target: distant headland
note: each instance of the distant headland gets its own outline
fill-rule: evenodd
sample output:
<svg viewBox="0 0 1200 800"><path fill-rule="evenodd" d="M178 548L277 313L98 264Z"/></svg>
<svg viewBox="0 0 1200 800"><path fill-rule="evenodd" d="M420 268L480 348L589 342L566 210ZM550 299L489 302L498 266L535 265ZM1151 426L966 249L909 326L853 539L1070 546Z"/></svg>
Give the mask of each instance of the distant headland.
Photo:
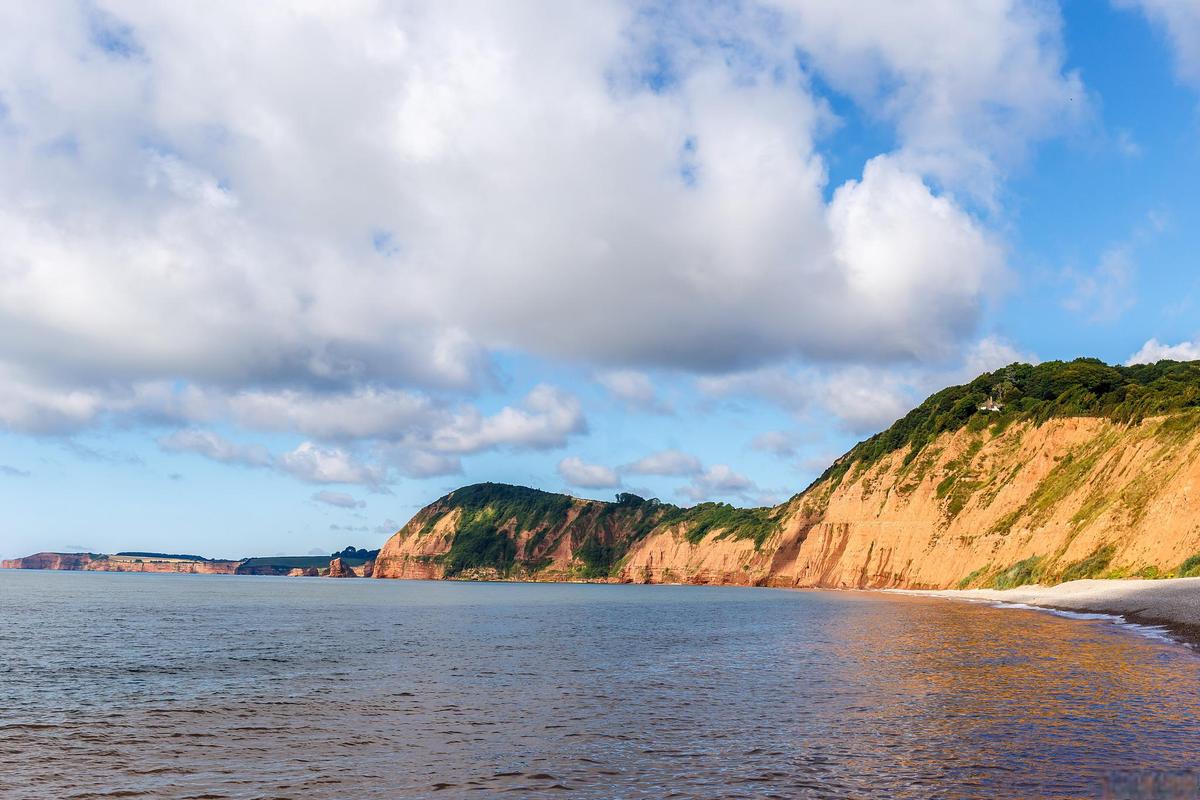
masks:
<svg viewBox="0 0 1200 800"><path fill-rule="evenodd" d="M20 569L197 574L261 575L304 577L371 577L378 550L368 550L349 546L341 551L327 555L254 557L239 559L215 559L197 555L134 551L123 551L115 554L42 552L21 558L0 561L0 569Z"/></svg>

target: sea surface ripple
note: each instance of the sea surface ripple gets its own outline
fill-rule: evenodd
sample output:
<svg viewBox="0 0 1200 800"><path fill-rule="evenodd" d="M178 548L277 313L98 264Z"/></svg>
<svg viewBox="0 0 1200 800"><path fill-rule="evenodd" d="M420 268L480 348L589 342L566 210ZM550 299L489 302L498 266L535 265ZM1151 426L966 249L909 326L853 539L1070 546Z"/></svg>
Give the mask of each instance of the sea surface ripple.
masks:
<svg viewBox="0 0 1200 800"><path fill-rule="evenodd" d="M100 573L0 571L0 798L396 798L400 797L763 798L1096 798L1120 770L1192 770L1200 753L1200 656L1186 647L1137 635L1110 623L915 597L708 587L453 583Z"/></svg>

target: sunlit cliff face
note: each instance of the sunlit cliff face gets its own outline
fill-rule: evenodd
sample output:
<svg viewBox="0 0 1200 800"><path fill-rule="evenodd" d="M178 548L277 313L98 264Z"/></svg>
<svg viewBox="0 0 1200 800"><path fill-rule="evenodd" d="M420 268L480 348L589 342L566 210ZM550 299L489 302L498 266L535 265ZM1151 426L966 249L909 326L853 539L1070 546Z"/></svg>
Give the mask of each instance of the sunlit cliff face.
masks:
<svg viewBox="0 0 1200 800"><path fill-rule="evenodd" d="M1200 549L1200 535L1190 523L1198 500L1189 489L1200 476L1194 454L1200 447L1200 418L1189 412L1129 426L1098 418L1062 419L943 434L910 461L905 450L824 480L775 509L741 512L702 530L700 510L639 526L640 518L615 516L607 528L597 528L586 511L603 505L561 498L564 506L525 522L494 501L475 509L456 507L453 494L424 510L383 546L376 569L376 577L447 578L447 557L463 547L464 518L473 521L471 547L483 554L465 575L556 580L584 577L626 581L755 584L794 586L926 588L1048 582L1106 575L1169 574ZM609 547L603 573L589 572L588 546Z"/></svg>

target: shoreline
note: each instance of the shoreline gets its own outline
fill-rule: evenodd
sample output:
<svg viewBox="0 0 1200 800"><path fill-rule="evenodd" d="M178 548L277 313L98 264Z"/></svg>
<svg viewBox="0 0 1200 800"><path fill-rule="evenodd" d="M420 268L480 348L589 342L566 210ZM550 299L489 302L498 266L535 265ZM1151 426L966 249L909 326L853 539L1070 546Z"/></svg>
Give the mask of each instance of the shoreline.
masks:
<svg viewBox="0 0 1200 800"><path fill-rule="evenodd" d="M1017 605L1056 611L1113 616L1135 625L1162 628L1174 638L1200 650L1200 578L1169 578L1165 579L1086 579L1050 586L1028 585L1005 590L977 589L910 590L906 589L886 589L887 593L944 598L944 599Z"/></svg>
<svg viewBox="0 0 1200 800"><path fill-rule="evenodd" d="M686 581L637 583L601 579L545 580L490 578L473 577L444 579L390 579L395 580L432 580L438 582L615 585L709 586L776 589L786 591L856 591L987 603L1038 610L1101 615L1141 627L1159 629L1169 634L1172 639L1200 651L1200 577L1156 579L1086 579L1049 586L1027 585L1004 590L986 589L931 589L863 588L808 586L774 586L759 584L711 584ZM103 570L6 567L12 571L101 572L137 574L226 574L151 570ZM287 577L291 576L245 573L234 577Z"/></svg>

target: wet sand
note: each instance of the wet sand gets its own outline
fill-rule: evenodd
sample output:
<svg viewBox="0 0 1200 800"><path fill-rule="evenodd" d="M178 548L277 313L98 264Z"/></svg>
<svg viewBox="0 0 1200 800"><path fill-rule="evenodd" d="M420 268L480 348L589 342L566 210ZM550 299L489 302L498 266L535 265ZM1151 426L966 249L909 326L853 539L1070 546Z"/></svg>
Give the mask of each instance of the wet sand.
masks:
<svg viewBox="0 0 1200 800"><path fill-rule="evenodd" d="M1177 578L1156 580L1138 579L1103 580L1095 579L1074 581L1053 586L1030 585L1007 590L972 589L968 590L888 590L892 592L958 599L1021 604L1061 610L1119 615L1135 623L1166 626L1179 635L1194 642L1200 642L1200 578Z"/></svg>

